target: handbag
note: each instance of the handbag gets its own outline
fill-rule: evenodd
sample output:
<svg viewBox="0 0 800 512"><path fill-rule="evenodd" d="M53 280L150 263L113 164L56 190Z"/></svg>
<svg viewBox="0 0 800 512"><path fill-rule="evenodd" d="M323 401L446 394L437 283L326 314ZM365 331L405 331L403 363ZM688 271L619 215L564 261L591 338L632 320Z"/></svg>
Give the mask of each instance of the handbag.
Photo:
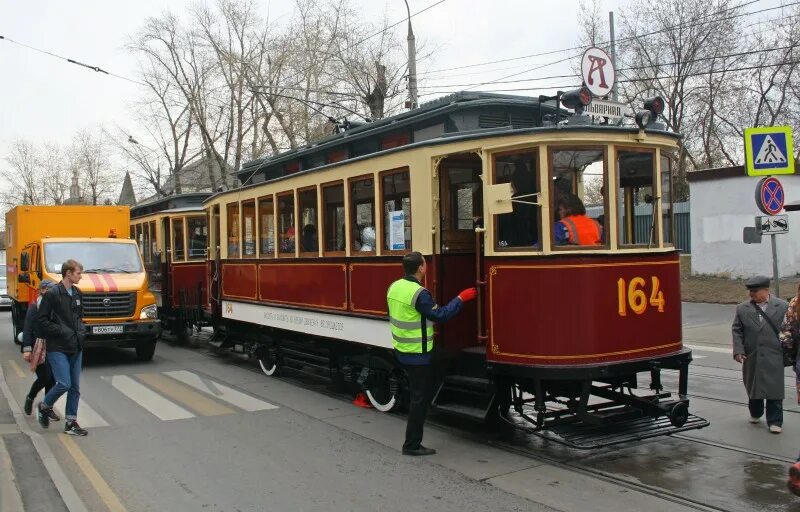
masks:
<svg viewBox="0 0 800 512"><path fill-rule="evenodd" d="M41 338L37 338L34 344L30 361L30 370L35 371L37 367L41 364L43 364L46 358L46 344L45 340Z"/></svg>
<svg viewBox="0 0 800 512"><path fill-rule="evenodd" d="M784 367L791 367L795 366L796 358L796 349L787 347L781 344L782 349L783 361ZM759 315L767 322L778 337L780 336L780 331L772 321L755 302L751 302Z"/></svg>

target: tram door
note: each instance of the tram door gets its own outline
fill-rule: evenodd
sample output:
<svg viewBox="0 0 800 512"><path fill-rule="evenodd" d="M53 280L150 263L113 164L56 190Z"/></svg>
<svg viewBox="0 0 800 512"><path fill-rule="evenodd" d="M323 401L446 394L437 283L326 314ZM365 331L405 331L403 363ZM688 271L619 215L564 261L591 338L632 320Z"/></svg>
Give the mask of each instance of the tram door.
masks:
<svg viewBox="0 0 800 512"><path fill-rule="evenodd" d="M438 303L444 304L453 298L463 289L475 286L477 278L476 271L476 245L475 226L483 212L481 174L482 160L475 154L458 154L447 157L439 164L440 204L440 231L439 264L437 270L437 279ZM476 301L467 304L459 315L452 320L439 326L440 337L445 348L449 350L457 350L477 345L477 316Z"/></svg>

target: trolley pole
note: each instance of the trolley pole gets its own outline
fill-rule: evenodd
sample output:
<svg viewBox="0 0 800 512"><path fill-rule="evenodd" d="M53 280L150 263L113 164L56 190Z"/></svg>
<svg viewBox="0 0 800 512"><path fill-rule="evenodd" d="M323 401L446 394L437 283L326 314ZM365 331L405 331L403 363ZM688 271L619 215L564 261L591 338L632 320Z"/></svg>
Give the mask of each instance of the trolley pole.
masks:
<svg viewBox="0 0 800 512"><path fill-rule="evenodd" d="M616 69L616 54L615 33L614 16L614 12L610 10L609 15L610 45L610 56L613 64ZM615 81L612 87L612 91L611 93L613 101L618 101L617 85L617 81Z"/></svg>
<svg viewBox="0 0 800 512"><path fill-rule="evenodd" d="M416 69L416 55L415 38L412 27L411 20L410 8L407 0L404 0L407 8L408 16L408 33L407 37L408 53L408 80L409 100L406 106L410 109L415 109L418 105L417 80Z"/></svg>
<svg viewBox="0 0 800 512"><path fill-rule="evenodd" d="M780 298L780 289L778 269L778 258L776 246L776 237L775 233L770 235L771 241L772 258L773 268L773 280L775 284L775 292L776 296Z"/></svg>

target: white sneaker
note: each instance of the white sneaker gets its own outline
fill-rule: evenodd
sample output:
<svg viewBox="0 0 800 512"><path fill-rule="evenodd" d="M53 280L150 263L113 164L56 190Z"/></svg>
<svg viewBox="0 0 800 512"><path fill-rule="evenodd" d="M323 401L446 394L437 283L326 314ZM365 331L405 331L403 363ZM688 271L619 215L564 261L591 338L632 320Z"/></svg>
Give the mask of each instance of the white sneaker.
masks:
<svg viewBox="0 0 800 512"><path fill-rule="evenodd" d="M761 420L761 419L757 417L752 417L752 415L749 419L749 422L753 424L756 424L760 422Z"/></svg>
<svg viewBox="0 0 800 512"><path fill-rule="evenodd" d="M771 433L778 434L782 432L782 427L777 425L770 425L769 428L769 430Z"/></svg>

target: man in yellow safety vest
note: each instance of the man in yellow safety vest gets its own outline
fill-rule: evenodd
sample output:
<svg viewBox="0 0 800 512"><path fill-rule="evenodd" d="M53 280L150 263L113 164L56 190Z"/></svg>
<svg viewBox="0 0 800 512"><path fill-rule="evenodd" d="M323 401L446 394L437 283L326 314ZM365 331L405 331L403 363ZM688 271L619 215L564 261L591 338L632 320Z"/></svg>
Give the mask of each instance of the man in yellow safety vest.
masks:
<svg viewBox="0 0 800 512"><path fill-rule="evenodd" d="M410 391L410 399L405 442L402 449L403 455L429 455L437 452L421 445L425 420L432 398L434 374L431 364L431 354L433 347L433 328L428 322L446 322L458 314L465 303L475 299L477 292L476 288L465 289L445 306L439 307L428 290L423 287L421 283L425 275L426 263L420 252L411 252L403 257L404 278L398 280L391 284L387 293L387 299L393 345L399 362L407 374Z"/></svg>

